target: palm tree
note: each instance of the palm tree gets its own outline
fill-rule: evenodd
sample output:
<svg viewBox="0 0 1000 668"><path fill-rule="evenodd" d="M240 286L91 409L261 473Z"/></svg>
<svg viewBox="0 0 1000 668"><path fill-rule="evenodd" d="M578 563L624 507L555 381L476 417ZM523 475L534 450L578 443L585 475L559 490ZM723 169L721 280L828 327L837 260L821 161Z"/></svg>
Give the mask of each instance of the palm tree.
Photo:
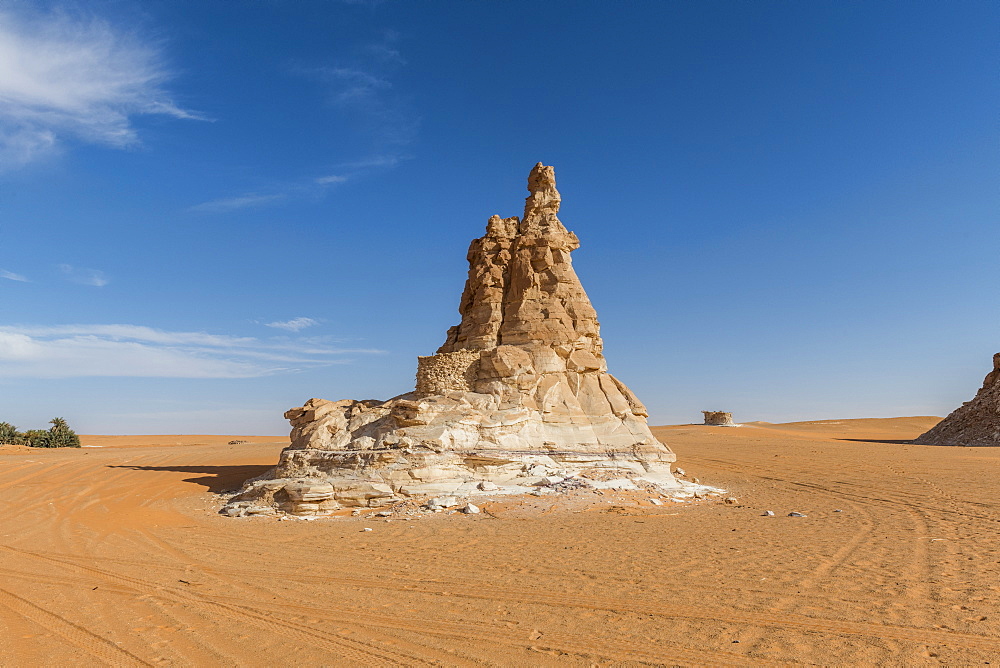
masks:
<svg viewBox="0 0 1000 668"><path fill-rule="evenodd" d="M42 448L53 447L50 432L43 430L29 430L23 433L25 445L32 447L40 447Z"/></svg>
<svg viewBox="0 0 1000 668"><path fill-rule="evenodd" d="M69 426L66 420L60 417L56 417L50 421L51 427L48 433L48 443L46 447L81 447L79 438Z"/></svg>
<svg viewBox="0 0 1000 668"><path fill-rule="evenodd" d="M0 444L20 444L22 441L22 435L20 434L15 426L5 422L0 422Z"/></svg>

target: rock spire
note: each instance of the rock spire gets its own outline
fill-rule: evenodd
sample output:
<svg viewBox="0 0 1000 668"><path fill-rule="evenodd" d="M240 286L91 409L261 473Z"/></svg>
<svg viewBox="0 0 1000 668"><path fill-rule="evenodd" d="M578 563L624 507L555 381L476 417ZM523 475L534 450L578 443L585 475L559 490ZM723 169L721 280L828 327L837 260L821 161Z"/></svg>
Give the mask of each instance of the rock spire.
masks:
<svg viewBox="0 0 1000 668"><path fill-rule="evenodd" d="M993 355L993 368L984 379L983 385L972 400L964 403L934 427L917 438L913 442L919 444L936 445L987 446L1000 446L1000 353Z"/></svg>
<svg viewBox="0 0 1000 668"><path fill-rule="evenodd" d="M379 506L404 497L439 494L473 494L482 489L529 491L535 486L569 478L581 485L616 477L632 484L677 487L669 469L675 455L652 435L646 423L647 411L634 394L607 371L596 313L572 266L570 255L580 242L558 219L561 197L555 186L554 168L539 163L530 172L523 219L491 216L484 236L472 242L468 253L469 273L459 307L461 323L449 329L444 343L434 356L419 357L415 390L385 402L312 400L284 414L292 425L292 445L282 453L278 466L261 480L250 481L225 509L231 514L285 512L303 515L324 514L341 505Z"/></svg>

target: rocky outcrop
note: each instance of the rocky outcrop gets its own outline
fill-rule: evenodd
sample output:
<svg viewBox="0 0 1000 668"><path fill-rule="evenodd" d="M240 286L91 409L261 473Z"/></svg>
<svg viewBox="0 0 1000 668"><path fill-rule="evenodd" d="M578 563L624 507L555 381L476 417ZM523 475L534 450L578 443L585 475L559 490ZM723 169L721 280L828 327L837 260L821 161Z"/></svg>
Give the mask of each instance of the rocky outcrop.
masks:
<svg viewBox="0 0 1000 668"><path fill-rule="evenodd" d="M971 401L964 403L934 427L917 438L913 442L917 444L937 445L986 446L1000 446L1000 353L993 355L993 369L985 378L982 387Z"/></svg>
<svg viewBox="0 0 1000 668"><path fill-rule="evenodd" d="M728 412L718 411L702 411L704 416L704 424L714 426L737 426L732 419L732 414Z"/></svg>
<svg viewBox="0 0 1000 668"><path fill-rule="evenodd" d="M531 172L523 219L490 217L484 236L473 241L468 252L469 273L460 304L461 323L448 330L446 341L434 355L418 358L416 390L385 402L313 399L284 415L292 423L291 446L282 452L277 468L260 480L249 481L225 510L230 514L280 511L298 515L323 514L338 506L379 506L407 496L523 491L565 480L607 482L618 478L661 487L677 487L669 469L675 455L652 435L646 423L647 411L634 394L608 371L596 313L572 266L570 255L580 242L557 218L561 200L555 185L554 168L537 164Z"/></svg>

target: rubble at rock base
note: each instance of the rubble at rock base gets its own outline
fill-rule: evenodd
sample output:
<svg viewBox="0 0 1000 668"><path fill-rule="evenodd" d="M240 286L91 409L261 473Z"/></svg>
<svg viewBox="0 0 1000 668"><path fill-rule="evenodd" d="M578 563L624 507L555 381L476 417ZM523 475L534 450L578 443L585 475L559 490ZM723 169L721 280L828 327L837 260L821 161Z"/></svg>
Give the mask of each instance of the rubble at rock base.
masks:
<svg viewBox="0 0 1000 668"><path fill-rule="evenodd" d="M711 499L722 504L726 490L711 487L685 480L678 480L675 485L665 488L658 484L635 478L623 477L600 481L573 475L553 483L538 482L534 485L513 484L484 489L464 489L448 495L381 498L375 506L342 506L338 503L327 503L319 506L301 505L297 507L291 504L278 502L274 505L265 503L269 496L251 493L246 500L246 491L230 498L220 513L232 517L260 517L310 519L345 517L364 517L399 518L438 513L445 511L478 514L484 511L482 506L497 502L521 504L532 497L542 497L551 501L573 498L577 504L602 503L607 494L623 495L627 498L639 499L644 495L656 495L645 500L649 505L656 506L672 503L704 502ZM271 481L271 489L276 489L278 481ZM281 484L293 484L297 481L283 480Z"/></svg>

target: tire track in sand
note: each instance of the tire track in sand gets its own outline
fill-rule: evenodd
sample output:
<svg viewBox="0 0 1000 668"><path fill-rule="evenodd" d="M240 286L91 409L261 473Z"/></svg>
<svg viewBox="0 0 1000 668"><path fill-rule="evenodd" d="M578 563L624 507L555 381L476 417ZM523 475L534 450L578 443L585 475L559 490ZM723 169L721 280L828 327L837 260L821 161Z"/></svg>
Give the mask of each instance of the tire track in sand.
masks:
<svg viewBox="0 0 1000 668"><path fill-rule="evenodd" d="M333 633L329 633L300 624L276 618L253 608L239 606L183 590L108 571L57 557L41 555L9 546L0 546L0 549L93 573L106 580L131 587L136 593L149 596L172 599L206 609L238 621L248 622L269 632L296 639L369 666L375 660L397 665L415 665L424 664L433 665L434 662L392 650L379 648Z"/></svg>
<svg viewBox="0 0 1000 668"><path fill-rule="evenodd" d="M0 605L48 630L52 631L63 637L73 646L112 665L119 666L153 666L111 641L57 614L51 612L32 602L5 589L0 588Z"/></svg>
<svg viewBox="0 0 1000 668"><path fill-rule="evenodd" d="M290 612L327 620L344 627L363 630L368 626L456 639L465 642L485 642L517 647L544 646L568 654L581 654L580 650L615 661L640 661L661 664L680 659L694 661L701 665L759 665L759 661L738 653L726 652L704 648L692 649L679 645L661 648L662 640L647 648L637 647L632 643L559 632L545 633L545 643L528 642L522 633L504 632L493 625L423 617L418 620L380 614L369 609L330 605L321 607L288 603L270 603L263 607L247 607L239 597L195 593L116 574L56 557L7 548L11 551L66 565L118 581L118 586L128 588L143 596L192 603L214 610L225 610L240 618L246 618L268 631L289 634L289 630L301 632L295 636L317 646L316 637L332 635L282 618ZM643 604L627 610L607 606L572 603L568 606L556 596L552 601L540 601L543 605L623 612L645 611ZM467 596L473 598L533 603L538 596L535 591L522 596ZM438 661L420 661L417 657L380 656L365 644L364 650L396 665L406 665L405 657L425 664ZM342 643L360 643L336 633L336 640ZM425 593L447 596L465 596L433 590ZM371 663L371 657L358 656L356 652L350 658ZM457 666L456 657L449 654L446 661ZM375 587L414 592L413 588ZM343 647L332 648L319 644L321 648L343 652ZM363 580L366 585L373 585L371 580ZM81 584L88 586L91 582L81 580ZM694 618L713 619L711 615Z"/></svg>
<svg viewBox="0 0 1000 668"><path fill-rule="evenodd" d="M500 600L524 604L539 604L557 607L607 611L617 613L627 612L671 618L682 618L709 621L723 621L731 623L878 638L888 638L918 642L934 641L951 645L1000 651L1000 639L973 634L907 626L860 622L793 615L777 616L721 609L665 604L660 601L624 600L574 596L569 594L556 594L505 587L492 587L483 583L404 580L398 584L367 578L330 575L324 579L328 582L356 587L490 600ZM149 583L143 583L144 588L179 594L186 600L194 597L186 592ZM52 557L39 557L86 570L101 570ZM206 596L205 600L228 600L223 597ZM134 578L107 574L111 577L138 581ZM294 579L294 574L288 574L289 579Z"/></svg>

